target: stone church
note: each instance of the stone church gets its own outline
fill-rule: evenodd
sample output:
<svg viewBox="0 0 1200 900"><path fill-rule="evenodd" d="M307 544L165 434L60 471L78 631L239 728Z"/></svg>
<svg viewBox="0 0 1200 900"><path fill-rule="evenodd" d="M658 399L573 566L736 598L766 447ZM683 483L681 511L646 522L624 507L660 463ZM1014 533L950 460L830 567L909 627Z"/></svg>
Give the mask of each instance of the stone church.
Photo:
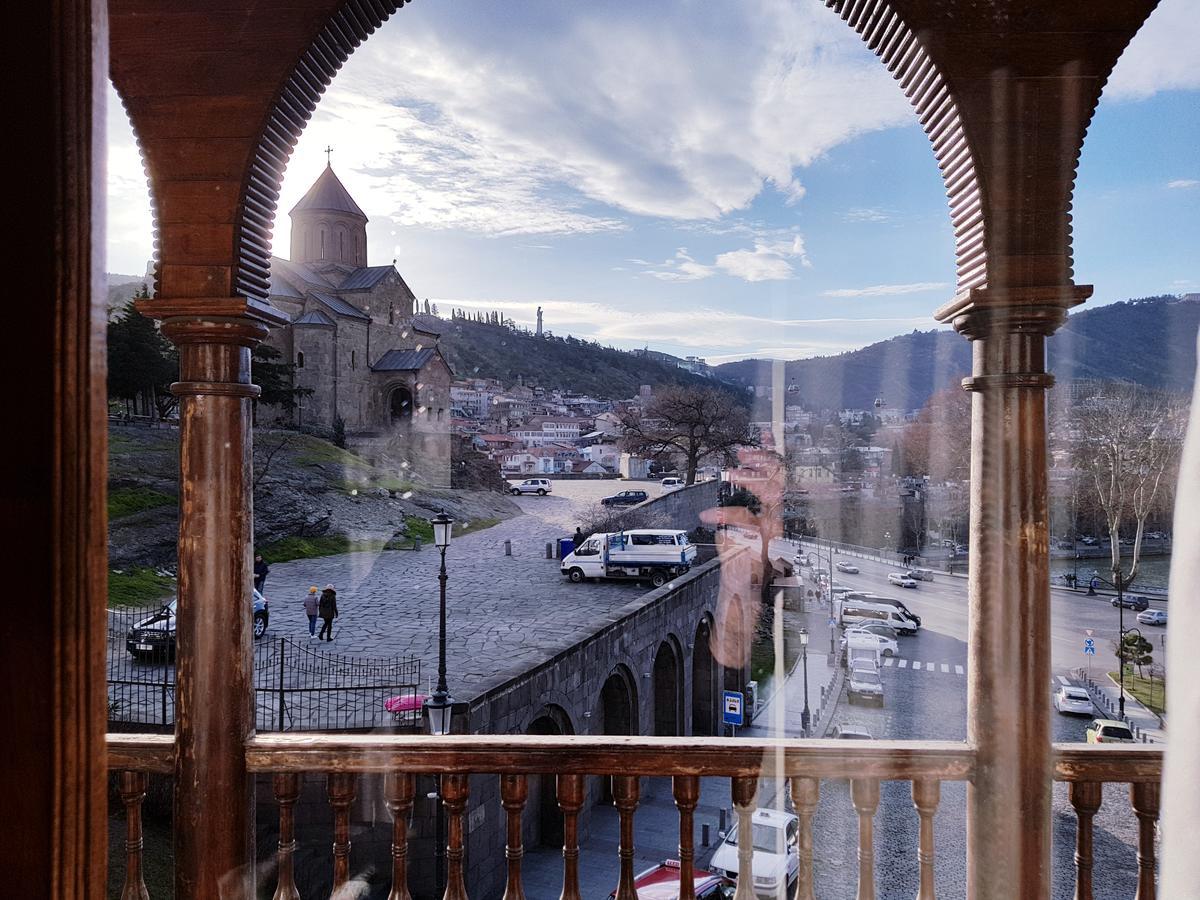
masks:
<svg viewBox="0 0 1200 900"><path fill-rule="evenodd" d="M298 398L290 423L332 433L337 417L343 421L349 447L404 476L406 470L435 485L448 486L450 461L450 368L439 348L439 333L431 328L431 318L416 316L416 298L394 265L368 266L366 216L329 165L291 212L290 259L271 257L270 302L290 318L290 325L273 331L269 342L293 363L295 385L313 392Z"/></svg>

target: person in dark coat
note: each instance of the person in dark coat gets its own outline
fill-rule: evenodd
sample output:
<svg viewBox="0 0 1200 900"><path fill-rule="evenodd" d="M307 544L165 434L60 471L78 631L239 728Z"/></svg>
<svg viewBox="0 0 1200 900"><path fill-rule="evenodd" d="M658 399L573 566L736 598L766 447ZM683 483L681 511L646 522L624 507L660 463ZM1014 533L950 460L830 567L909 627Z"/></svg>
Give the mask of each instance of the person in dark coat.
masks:
<svg viewBox="0 0 1200 900"><path fill-rule="evenodd" d="M318 605L318 614L323 621L323 624L318 635L318 640L324 639L332 642L332 635L333 621L338 615L335 590L333 584L327 584L322 593Z"/></svg>
<svg viewBox="0 0 1200 900"><path fill-rule="evenodd" d="M269 572L269 567L261 555L256 555L254 559L254 589L262 593L265 586L265 580Z"/></svg>
<svg viewBox="0 0 1200 900"><path fill-rule="evenodd" d="M586 541L586 537L579 526L577 528L573 537L573 543L575 548L579 548Z"/></svg>

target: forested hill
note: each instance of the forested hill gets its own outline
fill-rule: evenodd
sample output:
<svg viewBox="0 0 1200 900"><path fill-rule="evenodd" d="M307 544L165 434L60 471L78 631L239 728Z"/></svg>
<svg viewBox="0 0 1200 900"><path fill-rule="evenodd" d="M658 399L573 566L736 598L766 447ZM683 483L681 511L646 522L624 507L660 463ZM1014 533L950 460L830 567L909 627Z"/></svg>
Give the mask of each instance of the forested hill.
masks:
<svg viewBox="0 0 1200 900"><path fill-rule="evenodd" d="M1080 378L1119 379L1179 391L1190 391L1196 367L1196 340L1200 319L1200 294L1185 297L1163 296L1121 302L1073 313L1060 331L1049 341L1049 366L1059 381ZM869 408L878 397L894 408L918 409L932 393L954 385L971 370L970 343L949 330L916 331L836 356L805 359L786 363L784 381L789 387L788 404L816 408ZM768 386L772 383L772 360L745 360L717 366L718 376L740 384Z"/></svg>
<svg viewBox="0 0 1200 900"><path fill-rule="evenodd" d="M451 320L421 315L419 324L441 332L441 349L457 378L485 377L498 379L509 385L522 375L526 384L535 383L547 388L560 388L604 398L627 398L636 395L640 385L663 386L669 384L715 385L713 380L695 375L670 363L607 347L573 337L543 336L501 325L458 318Z"/></svg>

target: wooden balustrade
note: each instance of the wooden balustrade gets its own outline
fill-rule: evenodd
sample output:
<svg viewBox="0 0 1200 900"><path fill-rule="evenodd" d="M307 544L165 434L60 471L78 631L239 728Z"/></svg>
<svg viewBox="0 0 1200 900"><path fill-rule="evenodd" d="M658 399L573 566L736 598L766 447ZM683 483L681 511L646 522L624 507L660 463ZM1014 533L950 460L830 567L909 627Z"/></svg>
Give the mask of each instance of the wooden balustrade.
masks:
<svg viewBox="0 0 1200 900"><path fill-rule="evenodd" d="M619 871L614 874L618 900L634 899L634 820L640 797L640 776L672 776L672 795L679 814L680 899L694 900L694 815L701 798L701 776L728 776L740 834L750 836L761 777L787 777L798 823L799 870L794 899L814 898L813 819L821 797L820 780L850 777L850 801L858 821L858 899L874 899L874 817L880 803L880 781L910 781L918 827L919 900L934 900L934 825L942 781L971 779L974 756L967 745L945 742L863 742L721 739L528 736L473 736L428 738L421 736L274 735L257 737L246 746L249 771L270 774L279 811L278 884L273 900L293 900L299 896L293 869L296 840L294 813L302 773L324 773L334 821L333 893L347 883L350 867L349 819L359 773L384 773L384 799L393 819L391 900L408 900L408 831L417 774L437 773L442 777L442 799L448 818L446 900L468 900L463 861L469 775L493 773L499 780L500 803L505 817L506 900L523 900L521 823L529 795L527 773L555 772L557 803L564 816L562 900L580 900L578 829L588 775L610 776L619 823ZM1137 900L1155 897L1154 830L1158 816L1162 750L1155 747L1060 745L1055 748L1055 779L1068 783L1078 823L1075 848L1076 900L1091 899L1093 876L1092 819L1099 808L1103 783L1129 783L1131 808L1139 823ZM141 880L141 804L148 772L173 772L173 746L169 736L109 735L111 768L120 771L119 786L127 817L126 878L121 900L146 900ZM738 840L738 900L754 900L752 841Z"/></svg>

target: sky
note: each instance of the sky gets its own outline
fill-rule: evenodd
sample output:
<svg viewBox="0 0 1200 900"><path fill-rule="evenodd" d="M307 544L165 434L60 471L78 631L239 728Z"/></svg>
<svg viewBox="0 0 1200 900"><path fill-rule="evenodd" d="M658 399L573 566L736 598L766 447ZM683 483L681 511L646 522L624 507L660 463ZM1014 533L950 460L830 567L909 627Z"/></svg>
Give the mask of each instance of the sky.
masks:
<svg viewBox="0 0 1200 900"><path fill-rule="evenodd" d="M854 32L816 0L751 0L733 5L671 0L651 5L625 0L599 4L420 0L402 8L352 56L327 91L288 163L274 238L276 251L287 255L290 209L321 172L327 159L368 216L369 263L395 263L417 296L446 308L495 309L530 327L541 305L547 329L625 348L644 347L718 363L748 357L799 358L837 353L908 331L937 327L931 313L954 294L953 242L944 191L931 150L899 88ZM1087 136L1077 182L1074 210L1076 282L1096 285L1091 306L1132 297L1200 291L1200 68L1193 64L1200 28L1191 0L1164 0L1120 61ZM109 90L108 272L139 275L151 255L149 201L138 151L119 99Z"/></svg>

